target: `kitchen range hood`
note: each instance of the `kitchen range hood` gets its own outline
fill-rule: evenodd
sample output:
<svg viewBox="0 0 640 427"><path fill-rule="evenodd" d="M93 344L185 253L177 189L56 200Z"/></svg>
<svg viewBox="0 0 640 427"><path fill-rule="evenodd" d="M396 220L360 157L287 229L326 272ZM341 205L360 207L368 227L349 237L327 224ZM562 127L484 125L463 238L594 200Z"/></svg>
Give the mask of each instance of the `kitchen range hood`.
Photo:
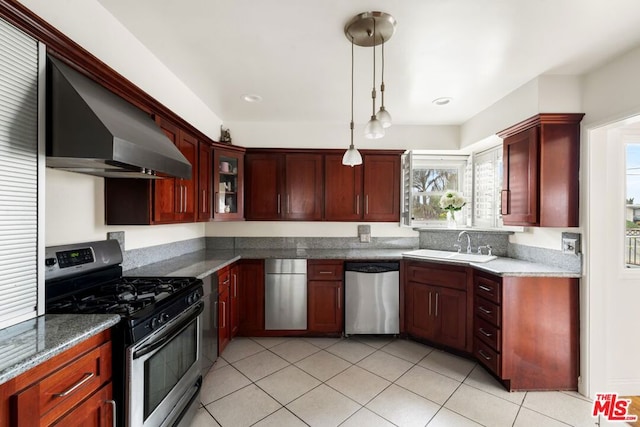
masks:
<svg viewBox="0 0 640 427"><path fill-rule="evenodd" d="M192 166L172 142L144 112L68 66L57 59L48 56L47 65L47 167L105 177L146 178L178 177L190 180Z"/></svg>

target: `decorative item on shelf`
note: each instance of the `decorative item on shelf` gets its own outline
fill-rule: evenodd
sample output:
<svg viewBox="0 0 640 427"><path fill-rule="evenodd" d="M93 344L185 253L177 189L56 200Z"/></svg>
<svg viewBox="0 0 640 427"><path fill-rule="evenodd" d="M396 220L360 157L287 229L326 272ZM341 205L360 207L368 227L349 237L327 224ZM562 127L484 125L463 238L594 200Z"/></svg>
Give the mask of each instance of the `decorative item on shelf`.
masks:
<svg viewBox="0 0 640 427"><path fill-rule="evenodd" d="M230 130L228 128L224 128L222 124L220 127L221 129L220 142L223 143L230 144L232 143L232 139L230 134Z"/></svg>
<svg viewBox="0 0 640 427"><path fill-rule="evenodd" d="M440 207L447 212L447 228L457 228L457 225L455 216L455 212L461 210L466 204L466 200L461 194L456 191L447 191L442 196L439 203Z"/></svg>

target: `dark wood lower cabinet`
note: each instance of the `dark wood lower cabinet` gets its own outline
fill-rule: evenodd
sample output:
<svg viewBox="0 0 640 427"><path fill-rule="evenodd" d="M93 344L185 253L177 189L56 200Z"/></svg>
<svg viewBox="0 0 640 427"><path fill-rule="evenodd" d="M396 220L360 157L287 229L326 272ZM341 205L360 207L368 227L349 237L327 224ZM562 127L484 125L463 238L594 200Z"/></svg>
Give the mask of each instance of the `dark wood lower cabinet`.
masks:
<svg viewBox="0 0 640 427"><path fill-rule="evenodd" d="M579 280L574 278L544 277L500 277L476 271L474 281L475 302L474 353L479 362L501 379L508 390L577 390L579 356L578 351L578 288Z"/></svg>
<svg viewBox="0 0 640 427"><path fill-rule="evenodd" d="M343 326L343 307L342 302L343 296L342 281L324 281L310 280L308 283L308 323L307 328L309 332L330 333L338 333L342 332Z"/></svg>
<svg viewBox="0 0 640 427"><path fill-rule="evenodd" d="M238 278L240 284L239 289L239 326L238 335L243 336L259 336L264 334L264 260L252 260L248 259L239 261L238 266L239 271Z"/></svg>
<svg viewBox="0 0 640 427"><path fill-rule="evenodd" d="M0 426L22 427L55 425L60 426L113 426L112 385L112 354L110 329L93 336L16 377L0 385ZM55 396L64 392L66 397ZM120 412L125 408L117 408Z"/></svg>
<svg viewBox="0 0 640 427"><path fill-rule="evenodd" d="M456 266L422 262L405 261L404 309L405 330L412 337L427 341L432 344L456 350L470 353L472 349L471 333L472 323L471 273L469 268Z"/></svg>
<svg viewBox="0 0 640 427"><path fill-rule="evenodd" d="M424 339L443 346L461 350L465 350L467 336L466 332L467 302L467 292L444 287L432 286L410 281L406 286L405 297L407 304L406 322L408 322L406 328L408 333L416 337Z"/></svg>
<svg viewBox="0 0 640 427"><path fill-rule="evenodd" d="M228 267L225 267L218 271L218 289L219 293L218 300L218 353L221 355L231 339L230 312L231 301L230 298L230 272Z"/></svg>

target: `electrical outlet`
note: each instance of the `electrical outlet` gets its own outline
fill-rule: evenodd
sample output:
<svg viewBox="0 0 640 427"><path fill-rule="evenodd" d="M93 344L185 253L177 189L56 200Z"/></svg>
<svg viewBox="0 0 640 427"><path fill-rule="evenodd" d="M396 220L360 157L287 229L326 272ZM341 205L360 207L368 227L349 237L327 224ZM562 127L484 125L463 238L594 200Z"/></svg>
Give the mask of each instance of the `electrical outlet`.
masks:
<svg viewBox="0 0 640 427"><path fill-rule="evenodd" d="M580 234L578 233L562 232L562 254L578 255L581 253L581 249Z"/></svg>
<svg viewBox="0 0 640 427"><path fill-rule="evenodd" d="M370 225L358 225L357 230L358 228L358 233L359 241L362 243L370 243L371 241L371 229Z"/></svg>
<svg viewBox="0 0 640 427"><path fill-rule="evenodd" d="M577 255L577 250L576 246L577 240L575 239L567 238L563 238L562 241L562 252L565 254L572 254Z"/></svg>

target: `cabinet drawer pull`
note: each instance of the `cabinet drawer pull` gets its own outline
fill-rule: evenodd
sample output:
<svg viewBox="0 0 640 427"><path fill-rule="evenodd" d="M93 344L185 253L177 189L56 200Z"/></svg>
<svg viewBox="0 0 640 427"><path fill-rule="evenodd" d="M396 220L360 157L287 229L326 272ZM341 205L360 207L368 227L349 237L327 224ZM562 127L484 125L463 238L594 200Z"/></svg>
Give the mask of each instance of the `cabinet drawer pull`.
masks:
<svg viewBox="0 0 640 427"><path fill-rule="evenodd" d="M478 354L479 354L486 360L490 360L493 358L490 356L486 355L482 349L480 349L479 351L478 349Z"/></svg>
<svg viewBox="0 0 640 427"><path fill-rule="evenodd" d="M480 332L487 337L489 337L493 336L493 334L485 331L484 328L480 327L479 329L479 333Z"/></svg>
<svg viewBox="0 0 640 427"><path fill-rule="evenodd" d="M318 274L333 274L333 272L331 271L319 271Z"/></svg>
<svg viewBox="0 0 640 427"><path fill-rule="evenodd" d="M432 310L432 294L433 293L429 292L429 316L431 316Z"/></svg>
<svg viewBox="0 0 640 427"><path fill-rule="evenodd" d="M61 397L65 397L69 395L86 383L92 378L96 375L92 372L87 372L89 373L85 373L82 379L68 389L63 392L59 393L55 393L54 392L53 397L57 398Z"/></svg>
<svg viewBox="0 0 640 427"><path fill-rule="evenodd" d="M493 289L482 285L479 285L479 289L480 289L486 292L493 292Z"/></svg>
<svg viewBox="0 0 640 427"><path fill-rule="evenodd" d="M214 314L213 319L214 328L219 328L219 311L218 313L219 307L219 303L218 301L214 301L214 308L215 306L213 313Z"/></svg>
<svg viewBox="0 0 640 427"><path fill-rule="evenodd" d="M435 295L435 317L438 317L438 309L439 301L438 303L439 296L439 292L436 292Z"/></svg>
<svg viewBox="0 0 640 427"><path fill-rule="evenodd" d="M489 315L492 314L492 310L489 310L483 307L484 306L479 306L478 309L485 314Z"/></svg>
<svg viewBox="0 0 640 427"><path fill-rule="evenodd" d="M277 196L277 214L280 214L281 212L281 197L279 193Z"/></svg>
<svg viewBox="0 0 640 427"><path fill-rule="evenodd" d="M222 310L223 308L222 315L223 323L221 327L219 328L223 329L226 328L226 302L223 301L219 303L222 304Z"/></svg>
<svg viewBox="0 0 640 427"><path fill-rule="evenodd" d="M112 405L112 424L114 427L116 426L117 414L116 402L113 400L106 400L105 402L108 404Z"/></svg>
<svg viewBox="0 0 640 427"><path fill-rule="evenodd" d="M365 195L365 215L368 215L369 213L369 199L368 195Z"/></svg>

